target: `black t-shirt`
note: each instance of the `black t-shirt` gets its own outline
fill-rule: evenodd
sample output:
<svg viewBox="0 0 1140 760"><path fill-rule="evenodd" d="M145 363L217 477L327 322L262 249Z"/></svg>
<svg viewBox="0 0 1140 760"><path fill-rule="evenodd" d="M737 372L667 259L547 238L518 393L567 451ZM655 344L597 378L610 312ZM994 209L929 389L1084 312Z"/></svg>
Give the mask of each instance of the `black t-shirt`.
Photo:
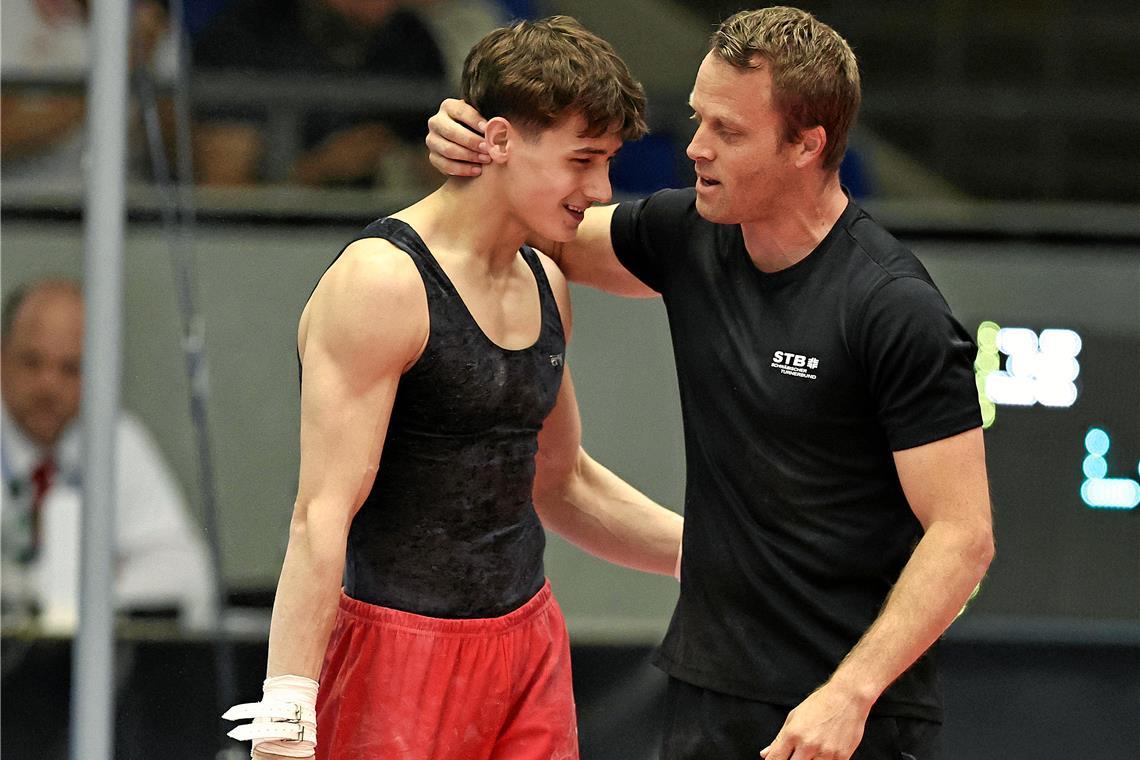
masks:
<svg viewBox="0 0 1140 760"><path fill-rule="evenodd" d="M633 274L662 294L671 326L684 422L687 469L682 592L657 661L671 675L694 684L738 696L793 706L826 680L874 620L922 533L902 491L891 454L978 427L981 422L972 368L974 346L917 258L852 201L820 245L802 261L777 273L761 273L749 258L739 226L713 224L698 216L692 189L666 191L616 208L611 230L616 255ZM928 653L892 685L874 706L877 713L939 719L941 707L932 654Z"/></svg>

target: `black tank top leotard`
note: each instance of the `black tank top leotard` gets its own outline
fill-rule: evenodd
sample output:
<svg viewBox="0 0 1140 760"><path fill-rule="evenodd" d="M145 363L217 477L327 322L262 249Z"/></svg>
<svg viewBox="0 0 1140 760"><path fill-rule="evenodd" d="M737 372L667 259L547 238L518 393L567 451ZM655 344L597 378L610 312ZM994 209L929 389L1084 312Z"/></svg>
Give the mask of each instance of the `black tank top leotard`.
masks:
<svg viewBox="0 0 1140 760"><path fill-rule="evenodd" d="M520 252L536 279L541 305L541 330L536 343L515 351L496 346L481 330L447 276L417 233L403 221L387 218L371 223L355 240L377 237L388 240L411 256L424 282L430 319L429 335L423 354L400 379L375 483L350 527L344 577L345 594L361 601L434 617L467 618L500 616L520 606L543 586L545 536L531 499L538 431L555 402L561 382L565 341L559 309L536 252L524 246Z"/></svg>

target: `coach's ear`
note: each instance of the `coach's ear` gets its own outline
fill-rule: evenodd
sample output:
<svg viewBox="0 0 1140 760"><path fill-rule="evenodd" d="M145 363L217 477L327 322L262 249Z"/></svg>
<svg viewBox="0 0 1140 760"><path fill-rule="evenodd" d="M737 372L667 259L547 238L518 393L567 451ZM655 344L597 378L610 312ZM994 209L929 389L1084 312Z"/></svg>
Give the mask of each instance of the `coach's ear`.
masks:
<svg viewBox="0 0 1140 760"><path fill-rule="evenodd" d="M492 163L504 163L508 160L513 141L517 136L509 121L502 117L494 117L487 122L484 132L485 140Z"/></svg>
<svg viewBox="0 0 1140 760"><path fill-rule="evenodd" d="M795 145L794 162L797 167L802 168L813 162L822 162L823 153L828 141L827 133L823 126L817 126L800 131L799 139Z"/></svg>

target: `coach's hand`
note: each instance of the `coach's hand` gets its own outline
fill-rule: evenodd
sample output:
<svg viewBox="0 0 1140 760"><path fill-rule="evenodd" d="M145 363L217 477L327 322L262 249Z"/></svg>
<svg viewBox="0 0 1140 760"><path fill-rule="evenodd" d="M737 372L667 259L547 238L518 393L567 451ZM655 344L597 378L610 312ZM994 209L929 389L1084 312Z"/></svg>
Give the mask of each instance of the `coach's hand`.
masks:
<svg viewBox="0 0 1140 760"><path fill-rule="evenodd" d="M443 174L455 176L478 176L481 172L481 164L491 161L482 135L486 122L474 108L462 100L446 99L441 103L439 111L428 120L429 133L425 139L432 165Z"/></svg>
<svg viewBox="0 0 1140 760"><path fill-rule="evenodd" d="M783 726L773 742L760 751L760 757L766 760L849 760L861 741L871 704L830 684L824 684L790 712Z"/></svg>

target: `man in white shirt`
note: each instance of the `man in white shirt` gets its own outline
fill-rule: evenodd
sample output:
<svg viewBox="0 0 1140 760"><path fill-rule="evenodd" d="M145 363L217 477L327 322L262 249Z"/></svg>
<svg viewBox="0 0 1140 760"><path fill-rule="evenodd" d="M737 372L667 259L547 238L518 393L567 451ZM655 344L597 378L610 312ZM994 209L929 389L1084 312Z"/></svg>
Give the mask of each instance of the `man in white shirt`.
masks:
<svg viewBox="0 0 1140 760"><path fill-rule="evenodd" d="M0 377L2 396L0 458L3 468L2 534L2 587L5 618L36 610L44 627L65 631L74 627L77 614L81 479L81 431L76 421L79 409L83 328L83 299L78 285L65 280L44 280L16 290L3 305ZM188 628L205 628L213 621L212 574L201 530L189 519L179 486L141 422L126 413L119 419L116 515L116 607L127 610L178 609L181 623Z"/></svg>

